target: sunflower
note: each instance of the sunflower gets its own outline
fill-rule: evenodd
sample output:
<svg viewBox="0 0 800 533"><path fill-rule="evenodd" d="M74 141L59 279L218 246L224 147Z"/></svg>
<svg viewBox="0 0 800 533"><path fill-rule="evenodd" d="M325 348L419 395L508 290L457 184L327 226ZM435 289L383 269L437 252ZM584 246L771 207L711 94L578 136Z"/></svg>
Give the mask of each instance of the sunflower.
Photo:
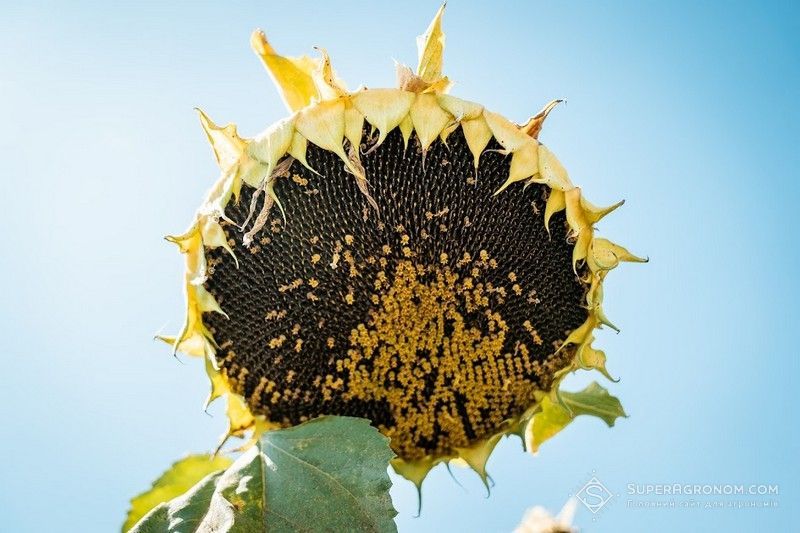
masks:
<svg viewBox="0 0 800 533"><path fill-rule="evenodd" d="M593 330L604 324L613 327L601 309L604 276L622 261L643 261L623 248L595 235L594 224L622 203L600 209L587 201L554 154L537 140L543 123L559 100L552 101L524 124L516 124L478 104L448 95L450 81L441 73L445 37L441 29L442 5L425 34L418 38L419 64L416 70L397 65L397 88L347 90L323 49L318 59L281 57L258 30L250 42L275 82L291 114L253 138L241 137L235 125L217 126L203 111L198 113L221 171L185 234L169 237L186 257L185 290L188 314L179 335L165 339L179 351L203 357L212 386L208 402L224 395L228 399L229 437L289 426L326 414L365 417L391 440L397 471L418 484L435 464L456 459L464 460L485 478L485 462L501 435L524 433L545 397L557 398L559 381L569 372L583 367L604 370L605 355L591 347Z"/></svg>

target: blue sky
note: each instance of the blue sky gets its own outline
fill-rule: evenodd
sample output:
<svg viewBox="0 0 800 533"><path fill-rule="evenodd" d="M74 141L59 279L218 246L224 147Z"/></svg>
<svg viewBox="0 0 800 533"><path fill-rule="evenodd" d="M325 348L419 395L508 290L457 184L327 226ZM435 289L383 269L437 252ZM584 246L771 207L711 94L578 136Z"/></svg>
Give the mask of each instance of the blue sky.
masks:
<svg viewBox="0 0 800 533"><path fill-rule="evenodd" d="M393 491L401 531L509 531L528 507L539 503L556 510L594 474L616 496L597 516L580 507L576 521L586 531L643 531L794 529L791 505L800 498L797 415L799 256L796 229L799 154L800 15L790 2L495 2L450 1L446 15L445 72L457 83L451 92L521 121L556 96L569 100L552 114L541 137L559 156L589 198L601 206L625 197L627 204L601 223L600 232L651 258L650 265L625 265L608 277L606 311L623 333L601 332L597 337L620 384L607 384L631 415L610 431L598 420L582 418L532 456L521 452L518 441L503 442L488 466L497 486L487 500L475 475L457 470L463 490L440 468L425 482L423 516L415 518L416 495L411 485L399 480ZM236 121L244 134L254 134L286 114L284 108L248 43L251 30L261 26L278 49L288 54L311 53L313 44L325 46L349 87L393 85L393 60L415 64L414 37L424 30L438 6L437 2L161 2L4 2L0 24L0 137L3 249L0 273L3 383L0 506L6 531L110 531L120 526L129 500L173 460L186 453L208 450L225 425L218 406L207 416L200 407L207 387L197 361L176 362L151 336L176 330L182 315L181 258L161 236L183 229L217 171L191 107L201 105L216 121ZM778 484L777 509L631 509L628 484ZM578 374L566 384L576 389L595 377Z"/></svg>

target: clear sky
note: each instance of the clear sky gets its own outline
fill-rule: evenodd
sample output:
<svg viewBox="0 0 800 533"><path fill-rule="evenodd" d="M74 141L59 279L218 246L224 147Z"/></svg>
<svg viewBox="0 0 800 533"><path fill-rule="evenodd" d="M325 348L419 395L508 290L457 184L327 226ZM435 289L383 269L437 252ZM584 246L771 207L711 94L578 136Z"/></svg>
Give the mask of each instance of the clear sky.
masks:
<svg viewBox="0 0 800 533"><path fill-rule="evenodd" d="M610 430L599 420L582 418L531 456L522 452L518 441L504 441L488 466L496 484L488 500L473 473L457 470L463 490L440 468L425 482L423 516L414 519L416 495L411 485L399 479L393 491L401 531L509 531L529 506L539 503L556 510L594 474L616 496L597 516L580 506L576 522L588 531L790 530L800 492L798 461L798 235L800 16L792 2L451 2L445 16L445 71L456 83L452 92L521 122L553 97L568 97L568 104L553 111L542 135L594 203L605 205L625 197L627 204L602 222L600 232L651 258L649 265L625 265L609 276L605 310L623 333L601 332L597 337L619 382L605 384L622 400L630 416ZM3 2L0 24L0 181L3 252L0 261L0 325L3 378L0 505L3 531L113 531L122 523L129 499L183 453L208 451L225 425L219 406L204 414L205 379L198 361L177 362L152 335L177 330L182 316L181 257L161 236L183 230L217 171L192 108L200 105L218 122L236 121L244 134L254 134L287 113L249 45L250 31L261 26L279 50L288 54L311 53L313 44L327 47L340 74L352 87L394 85L392 58L415 65L415 36L424 30L438 6L437 1L371 2L32 2ZM776 501L778 508L630 508L627 500L671 500L627 495L628 484L778 484L779 494L770 498L695 497L699 502ZM579 388L593 376L571 377L566 388Z"/></svg>

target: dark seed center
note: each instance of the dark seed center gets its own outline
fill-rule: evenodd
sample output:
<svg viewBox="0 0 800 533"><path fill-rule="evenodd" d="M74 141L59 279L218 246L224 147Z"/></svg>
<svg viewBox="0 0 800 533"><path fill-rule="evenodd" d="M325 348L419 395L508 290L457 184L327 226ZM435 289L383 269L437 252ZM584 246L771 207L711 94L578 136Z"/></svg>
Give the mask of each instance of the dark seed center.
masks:
<svg viewBox="0 0 800 533"><path fill-rule="evenodd" d="M288 217L285 225L276 206L268 222L247 248L240 229L224 223L224 229L239 261L239 269L224 249L208 250L209 276L206 286L231 319L210 313L203 316L220 348L217 359L236 391L246 397L253 410L287 426L327 413L368 418L388 436L399 456L409 459L448 452L494 434L506 420L518 416L534 402L534 392L549 389L554 373L568 363L569 350L553 355L568 333L586 320L585 285L573 274L568 230L562 211L550 220L551 236L544 229L543 217L548 187L515 185L497 196L491 195L507 178L509 159L498 152L484 152L476 179L473 158L459 127L444 143L435 141L424 156L413 134L406 150L399 130L391 132L381 147L361 157L379 212L375 212L337 156L309 144L307 159L319 176L296 162L274 188ZM253 190L245 185L238 203L227 206L226 215L240 225L247 217Z"/></svg>

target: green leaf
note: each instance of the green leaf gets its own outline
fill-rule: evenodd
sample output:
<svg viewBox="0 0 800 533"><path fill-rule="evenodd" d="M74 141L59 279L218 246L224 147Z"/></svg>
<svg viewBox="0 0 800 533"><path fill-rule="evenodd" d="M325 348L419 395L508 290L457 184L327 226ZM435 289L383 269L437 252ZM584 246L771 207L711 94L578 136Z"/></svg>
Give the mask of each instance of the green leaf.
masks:
<svg viewBox="0 0 800 533"><path fill-rule="evenodd" d="M166 502L182 494L210 473L223 470L232 464L232 459L220 456L213 457L209 455L191 455L175 463L154 482L151 488L135 497L131 501L131 506L122 530L127 531L138 521L149 512L161 503Z"/></svg>
<svg viewBox="0 0 800 533"><path fill-rule="evenodd" d="M156 508L137 525L135 533L172 531L185 533L203 531L240 533L256 531L287 532L329 530L334 531L397 531L393 519L396 514L389 495L391 482L386 470L393 455L386 439L364 419L345 417L323 417L291 428L266 432L258 443L249 449L224 473L210 475L188 493Z"/></svg>
<svg viewBox="0 0 800 533"><path fill-rule="evenodd" d="M617 418L627 416L623 408L619 399L609 394L607 390L596 382L593 382L582 391L574 393L566 392L561 392L560 395L564 403L574 416L583 415L589 415L601 418L609 427L613 427Z"/></svg>
<svg viewBox="0 0 800 533"><path fill-rule="evenodd" d="M208 475L197 484L184 494L168 502L159 504L146 515L129 533L152 533L200 531L202 522L208 511L216 486L217 480L222 476L223 472L219 471Z"/></svg>
<svg viewBox="0 0 800 533"><path fill-rule="evenodd" d="M594 381L583 390L578 392L559 392L560 403L553 402L548 396L542 400L540 411L533 416L532 423L526 428L526 440L529 447L535 453L541 444L552 437L563 429L579 415L591 415L602 419L609 427L613 426L617 418L627 416L618 398L610 395L607 390Z"/></svg>

